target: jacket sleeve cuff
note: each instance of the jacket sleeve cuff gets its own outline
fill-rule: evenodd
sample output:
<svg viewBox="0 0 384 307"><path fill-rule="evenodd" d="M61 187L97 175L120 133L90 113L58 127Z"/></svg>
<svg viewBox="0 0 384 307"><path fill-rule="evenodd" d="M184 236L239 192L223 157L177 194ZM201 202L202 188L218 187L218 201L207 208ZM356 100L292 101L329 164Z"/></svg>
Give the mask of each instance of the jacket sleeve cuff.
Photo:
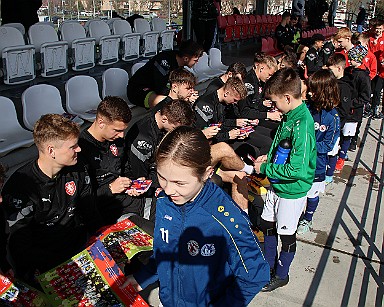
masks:
<svg viewBox="0 0 384 307"><path fill-rule="evenodd" d="M266 172L267 163L262 163L260 166L260 173L265 174Z"/></svg>

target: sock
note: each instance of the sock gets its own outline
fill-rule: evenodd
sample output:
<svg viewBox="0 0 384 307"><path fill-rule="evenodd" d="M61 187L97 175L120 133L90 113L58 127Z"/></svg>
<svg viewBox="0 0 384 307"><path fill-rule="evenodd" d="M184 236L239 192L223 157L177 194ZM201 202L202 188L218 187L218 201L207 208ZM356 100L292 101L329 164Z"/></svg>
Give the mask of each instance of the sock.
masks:
<svg viewBox="0 0 384 307"><path fill-rule="evenodd" d="M319 203L319 198L318 196L314 198L307 198L307 205L306 210L304 215L304 219L308 221L312 221L313 215L316 210L317 207Z"/></svg>
<svg viewBox="0 0 384 307"><path fill-rule="evenodd" d="M279 259L277 265L276 271L276 275L281 279L285 279L288 275L290 266L294 258L295 254L295 252L289 252L281 251Z"/></svg>
<svg viewBox="0 0 384 307"><path fill-rule="evenodd" d="M269 264L270 266L270 268L274 268L275 266L277 255L277 236L266 236L264 233L264 248L265 252L264 254L265 258Z"/></svg>
<svg viewBox="0 0 384 307"><path fill-rule="evenodd" d="M341 147L339 153L339 157L343 159L345 159L348 149L351 143L351 138L349 137L344 137L343 140L342 144L341 142Z"/></svg>
<svg viewBox="0 0 384 307"><path fill-rule="evenodd" d="M336 164L337 160L337 156L328 156L328 163L326 172L326 176L333 176L334 174Z"/></svg>
<svg viewBox="0 0 384 307"><path fill-rule="evenodd" d="M254 169L252 165L244 164L244 166L242 170L240 171L243 171L249 175L251 175L254 171Z"/></svg>

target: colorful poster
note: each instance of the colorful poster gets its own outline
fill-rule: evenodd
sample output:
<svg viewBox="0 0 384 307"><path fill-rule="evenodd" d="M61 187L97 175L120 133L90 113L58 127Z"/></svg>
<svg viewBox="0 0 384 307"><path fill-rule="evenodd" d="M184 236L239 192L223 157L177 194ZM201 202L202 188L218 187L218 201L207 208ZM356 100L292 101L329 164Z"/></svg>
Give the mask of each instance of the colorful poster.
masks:
<svg viewBox="0 0 384 307"><path fill-rule="evenodd" d="M0 275L0 306L25 307L43 307L50 306L44 294L41 292L17 280L13 282L5 276Z"/></svg>
<svg viewBox="0 0 384 307"><path fill-rule="evenodd" d="M100 307L115 306L148 306L146 302L136 292L131 285L124 285L126 278L100 240L97 240L95 243L66 262L43 274L38 277L40 284L54 306L96 306Z"/></svg>
<svg viewBox="0 0 384 307"><path fill-rule="evenodd" d="M117 264L124 263L138 253L144 251L149 251L153 249L153 238L128 219L125 219L120 222L106 228L102 229L100 235L92 240L101 240Z"/></svg>

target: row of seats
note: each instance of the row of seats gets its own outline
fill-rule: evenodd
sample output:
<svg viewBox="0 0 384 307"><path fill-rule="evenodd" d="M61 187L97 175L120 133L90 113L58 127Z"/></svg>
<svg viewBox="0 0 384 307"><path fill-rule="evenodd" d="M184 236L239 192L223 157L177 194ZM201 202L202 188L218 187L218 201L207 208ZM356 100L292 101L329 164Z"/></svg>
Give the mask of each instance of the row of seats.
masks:
<svg viewBox="0 0 384 307"><path fill-rule="evenodd" d="M274 33L275 29L282 19L282 15L244 15L232 14L234 15L218 16L217 20L219 31L219 38L224 42L228 42L247 39L256 37L261 36L266 36L270 35Z"/></svg>
<svg viewBox="0 0 384 307"><path fill-rule="evenodd" d="M74 71L88 70L96 65L109 65L118 62L120 58L124 61L136 60L141 57L151 57L159 51L173 50L174 30L168 30L164 20L157 18L152 19L152 27L146 19L135 19L134 24L134 31L132 31L130 24L125 20L114 18L105 22L99 19L88 20L84 27L78 22L70 20L62 23L57 33L51 23L38 23L31 26L28 32L26 45L24 38L23 28L18 24L5 24L0 27L0 53L2 60L2 70L5 84L18 84L31 81L36 77L36 67L40 68L42 77L55 77L65 74L68 70L68 62Z"/></svg>
<svg viewBox="0 0 384 307"><path fill-rule="evenodd" d="M25 129L19 124L13 101L9 98L0 96L0 155L2 156L15 149L21 147L30 146L33 142L32 130L35 123L42 115L50 113L58 114L62 114L81 125L86 121L91 122L95 120L97 107L101 100L97 82L93 77L85 75L71 77L65 84L65 90L66 96L64 109L59 90L54 86L46 84L40 84L31 86L22 93L22 107L23 111L22 118ZM129 79L128 74L125 70L118 68L110 68L104 71L102 78L102 97L111 96L118 96L125 100L131 108L133 115L135 121L147 111L143 108L134 106L129 103L126 93L126 89Z"/></svg>
<svg viewBox="0 0 384 307"><path fill-rule="evenodd" d="M328 27L327 25L327 27L320 29L311 30L302 32L302 38L311 38L314 34L319 33L317 34L322 34L325 38L329 38L335 34L338 30L338 28L336 27Z"/></svg>

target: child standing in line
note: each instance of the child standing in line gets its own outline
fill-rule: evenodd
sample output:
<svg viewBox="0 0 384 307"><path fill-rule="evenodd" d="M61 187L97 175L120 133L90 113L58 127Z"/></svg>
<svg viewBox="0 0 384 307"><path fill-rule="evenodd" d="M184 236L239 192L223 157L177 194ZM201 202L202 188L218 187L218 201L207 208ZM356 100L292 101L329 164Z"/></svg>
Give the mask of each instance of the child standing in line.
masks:
<svg viewBox="0 0 384 307"><path fill-rule="evenodd" d="M163 189L157 201L156 218L154 236L154 255L149 264L127 280L139 291L159 279L160 284L160 299L163 306L247 306L269 279L269 266L263 257L256 238L251 230L248 218L226 193L208 179L212 173L210 147L208 141L202 132L190 127L180 126L167 134L161 142L157 151L156 158L159 183Z"/></svg>
<svg viewBox="0 0 384 307"><path fill-rule="evenodd" d="M315 176L314 181L311 188L307 194L307 204L303 219L299 223L297 234L301 235L309 231L312 226L312 221L313 215L319 203L319 194L325 190L325 182L326 168L328 160L328 154L334 147L340 135L340 119L338 114L336 108L340 101L339 90L336 78L330 70L322 69L313 74L309 79L309 89L310 97L308 101L308 106L314 120L317 154Z"/></svg>
<svg viewBox="0 0 384 307"><path fill-rule="evenodd" d="M328 166L327 166L325 182L327 184L332 183L336 165L338 158L345 160L347 156L347 152L350 145L352 136L355 133L348 127L357 127L357 122L353 122L352 111L353 100L357 98L357 92L354 86L354 79L352 75L344 72L346 65L346 60L343 54L339 53L334 53L328 60L327 65L328 69L332 71L336 78L338 83L340 98L340 104L336 107L340 118L340 150L337 152L328 154Z"/></svg>
<svg viewBox="0 0 384 307"><path fill-rule="evenodd" d="M297 72L290 68L283 68L275 73L267 82L265 86L265 94L273 102L284 116L277 131L272 145L268 155L258 157L254 165L255 171L274 179L267 194L262 215L262 229L264 237L265 256L271 268L272 277L270 282L263 287L262 291L269 292L285 285L289 282L289 269L296 252L296 233L298 222L306 204L307 194L312 185L314 177L316 164L316 142L314 130L314 121L308 109L301 99L301 81ZM287 138L292 145L286 164L274 164L274 158L279 148L279 143ZM278 234L282 242L281 251L277 261Z"/></svg>

